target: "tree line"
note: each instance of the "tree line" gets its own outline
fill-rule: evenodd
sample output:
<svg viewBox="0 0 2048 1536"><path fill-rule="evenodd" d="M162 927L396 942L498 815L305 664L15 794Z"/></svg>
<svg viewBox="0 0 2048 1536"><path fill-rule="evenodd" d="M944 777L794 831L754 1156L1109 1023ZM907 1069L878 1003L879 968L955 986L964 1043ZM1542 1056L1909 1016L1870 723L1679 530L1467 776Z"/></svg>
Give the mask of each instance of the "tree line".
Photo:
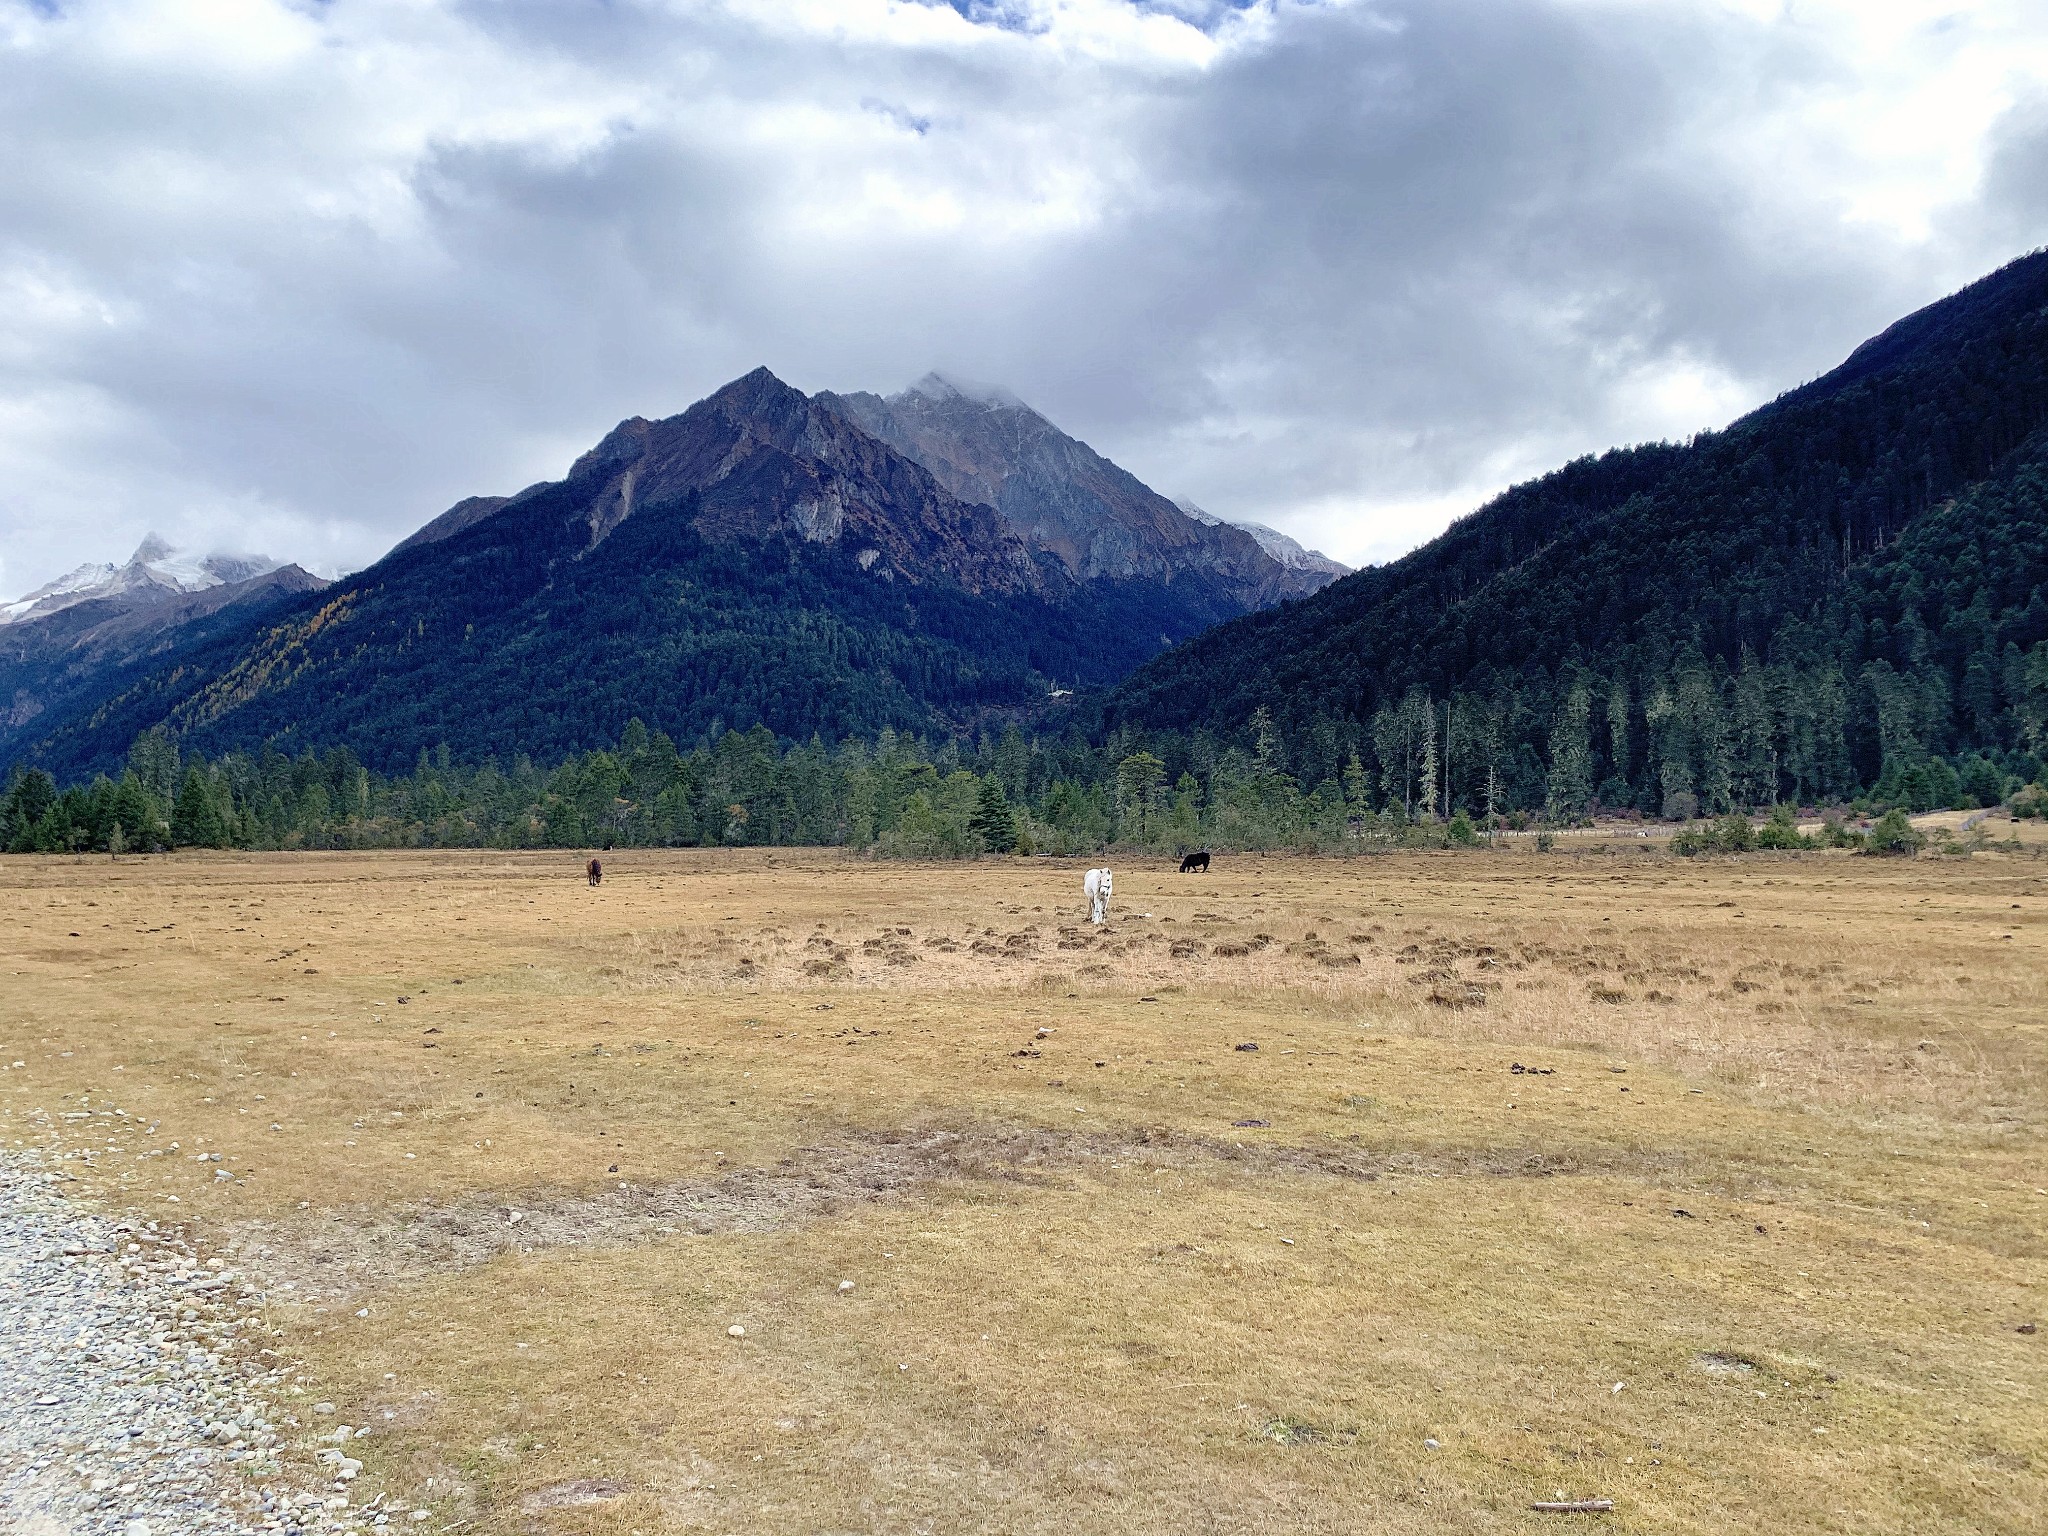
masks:
<svg viewBox="0 0 2048 1536"><path fill-rule="evenodd" d="M709 731L687 748L634 719L616 744L544 765L525 755L463 764L444 746L419 753L410 773L378 773L343 746L320 752L191 754L161 727L136 737L121 772L61 787L43 770L15 768L0 793L0 846L11 852L148 852L181 847L269 849L836 845L907 857L960 857L987 851L1083 854L1111 846L1168 853L1201 847L1339 852L1476 841L1492 828L1567 825L1612 812L1688 821L1801 805L1879 813L1999 805L2039 814L2048 738L2048 644L2019 661L2014 748L1946 758L1928 747L1950 702L1937 677L1873 663L1854 681L1829 668L1747 662L1733 672L1700 660L1651 679L1578 674L1553 702L1505 691L1435 698L1420 688L1364 720L1322 714L1290 729L1259 709L1244 732L1111 730L1028 737L1021 728L935 739L886 729L869 739L782 741L764 727ZM1859 730L1875 729L1874 771L1860 770Z"/></svg>

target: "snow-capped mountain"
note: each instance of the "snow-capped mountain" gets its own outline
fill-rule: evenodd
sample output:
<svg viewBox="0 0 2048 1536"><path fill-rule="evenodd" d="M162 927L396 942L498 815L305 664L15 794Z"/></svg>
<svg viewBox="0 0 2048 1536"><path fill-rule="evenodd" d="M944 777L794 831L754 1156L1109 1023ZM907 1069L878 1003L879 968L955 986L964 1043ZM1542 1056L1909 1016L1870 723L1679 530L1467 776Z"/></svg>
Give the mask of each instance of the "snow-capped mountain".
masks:
<svg viewBox="0 0 2048 1536"><path fill-rule="evenodd" d="M265 557L219 554L202 555L176 549L154 533L147 536L125 564L87 563L11 603L0 605L0 626L40 618L89 601L118 598L129 609L241 581L279 569L282 563Z"/></svg>
<svg viewBox="0 0 2048 1536"><path fill-rule="evenodd" d="M1334 578L1350 573L1351 568L1301 544L1289 536L1267 526L1248 522L1230 522L1226 525L1239 528L1250 534L1268 555L1289 570L1324 574ZM1227 522L1186 499L1176 498L1175 504L1190 517L1208 526L1224 526Z"/></svg>
<svg viewBox="0 0 2048 1536"><path fill-rule="evenodd" d="M88 563L12 603L0 605L0 763L5 763L30 723L82 700L106 700L172 648L230 631L326 583L297 567L265 558L180 551L151 534L124 564Z"/></svg>

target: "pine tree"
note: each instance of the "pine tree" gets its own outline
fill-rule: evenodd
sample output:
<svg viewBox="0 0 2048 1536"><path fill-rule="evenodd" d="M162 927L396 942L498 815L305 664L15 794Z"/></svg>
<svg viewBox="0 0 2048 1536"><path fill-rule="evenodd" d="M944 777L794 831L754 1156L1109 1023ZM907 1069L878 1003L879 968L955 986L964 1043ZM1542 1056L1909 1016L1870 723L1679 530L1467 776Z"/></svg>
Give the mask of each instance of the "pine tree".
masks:
<svg viewBox="0 0 2048 1536"><path fill-rule="evenodd" d="M1000 779L993 773L981 779L975 809L969 821L970 830L991 850L1000 853L1010 852L1016 847L1018 835L1015 814Z"/></svg>
<svg viewBox="0 0 2048 1536"><path fill-rule="evenodd" d="M1358 753L1353 750L1342 773L1347 803L1355 812L1365 812L1371 809L1369 778Z"/></svg>
<svg viewBox="0 0 2048 1536"><path fill-rule="evenodd" d="M1433 815L1437 791L1438 755L1438 741L1433 701L1425 694L1419 701L1422 722L1420 763L1417 774L1418 797L1426 819Z"/></svg>
<svg viewBox="0 0 2048 1536"><path fill-rule="evenodd" d="M1625 784L1630 781L1631 758L1630 721L1630 692L1625 680L1617 677L1610 685L1606 706L1611 775Z"/></svg>
<svg viewBox="0 0 2048 1536"><path fill-rule="evenodd" d="M1165 764L1151 753L1141 751L1125 757L1118 765L1116 777L1119 820L1119 836L1126 840L1143 840L1149 829L1156 797L1164 779Z"/></svg>
<svg viewBox="0 0 2048 1536"><path fill-rule="evenodd" d="M30 769L16 777L4 801L0 803L0 845L12 851L26 851L32 847L32 831L57 801L55 781L42 769Z"/></svg>
<svg viewBox="0 0 2048 1536"><path fill-rule="evenodd" d="M1270 710L1262 703L1254 711L1250 723L1254 744L1254 766L1261 777L1277 773L1279 766L1279 743Z"/></svg>
<svg viewBox="0 0 2048 1536"><path fill-rule="evenodd" d="M218 848L226 846L229 840L227 823L212 787L196 765L187 768L174 801L171 820L171 835L174 846Z"/></svg>
<svg viewBox="0 0 2048 1536"><path fill-rule="evenodd" d="M1583 814L1592 797L1590 725L1590 692L1583 680L1571 685L1553 720L1550 741L1550 769L1545 807L1550 820L1573 820Z"/></svg>

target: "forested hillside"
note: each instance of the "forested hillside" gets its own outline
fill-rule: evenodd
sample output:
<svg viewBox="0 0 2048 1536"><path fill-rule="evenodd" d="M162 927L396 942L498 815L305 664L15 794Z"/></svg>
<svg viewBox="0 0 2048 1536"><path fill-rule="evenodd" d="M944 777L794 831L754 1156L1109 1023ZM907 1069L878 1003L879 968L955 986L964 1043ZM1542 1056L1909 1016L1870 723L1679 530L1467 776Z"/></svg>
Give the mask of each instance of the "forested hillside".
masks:
<svg viewBox="0 0 2048 1536"><path fill-rule="evenodd" d="M1108 701L1108 726L1139 731L1243 733L1260 710L1269 715L1291 769L1313 783L1358 754L1388 793L1420 806L1537 804L1571 815L1597 803L1656 811L1845 798L1875 786L1939 801L1960 759L1983 754L2025 774L2048 720L2048 255L2036 253L1889 329L1828 375L1693 443L1613 451L1512 490L1402 561L1349 576L1307 600L1223 625L1139 669Z"/></svg>

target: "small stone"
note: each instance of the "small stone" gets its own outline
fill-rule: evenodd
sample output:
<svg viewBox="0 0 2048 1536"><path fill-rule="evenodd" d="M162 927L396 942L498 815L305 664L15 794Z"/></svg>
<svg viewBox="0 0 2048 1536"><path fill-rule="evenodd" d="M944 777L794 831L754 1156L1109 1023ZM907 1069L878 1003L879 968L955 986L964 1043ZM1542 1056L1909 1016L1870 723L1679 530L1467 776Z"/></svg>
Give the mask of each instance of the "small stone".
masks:
<svg viewBox="0 0 2048 1536"><path fill-rule="evenodd" d="M1440 1448L1440 1442L1434 1438L1426 1438L1424 1442L1425 1448L1433 1450Z"/></svg>
<svg viewBox="0 0 2048 1536"><path fill-rule="evenodd" d="M840 1281L837 1289L840 1294L847 1294L855 1291L855 1282L849 1279ZM2031 1324L2021 1330L2024 1331L2031 1331Z"/></svg>
<svg viewBox="0 0 2048 1536"><path fill-rule="evenodd" d="M729 1327L727 1331L729 1337L736 1339L743 1339L745 1336L745 1330L743 1326L738 1324L734 1324Z"/></svg>

